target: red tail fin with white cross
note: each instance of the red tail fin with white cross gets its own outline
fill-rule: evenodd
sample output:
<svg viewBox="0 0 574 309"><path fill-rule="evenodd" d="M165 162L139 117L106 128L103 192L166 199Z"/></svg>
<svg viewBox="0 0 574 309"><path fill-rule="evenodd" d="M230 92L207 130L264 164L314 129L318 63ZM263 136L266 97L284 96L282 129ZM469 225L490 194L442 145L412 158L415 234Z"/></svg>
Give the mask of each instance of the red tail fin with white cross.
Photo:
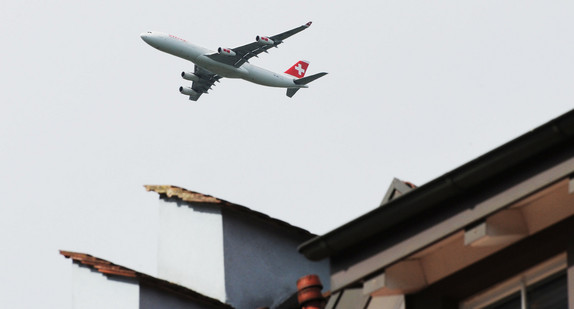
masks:
<svg viewBox="0 0 574 309"><path fill-rule="evenodd" d="M284 72L286 73L293 76L297 78L302 78L304 77L306 72L309 65L308 61L301 60L294 65L286 71Z"/></svg>

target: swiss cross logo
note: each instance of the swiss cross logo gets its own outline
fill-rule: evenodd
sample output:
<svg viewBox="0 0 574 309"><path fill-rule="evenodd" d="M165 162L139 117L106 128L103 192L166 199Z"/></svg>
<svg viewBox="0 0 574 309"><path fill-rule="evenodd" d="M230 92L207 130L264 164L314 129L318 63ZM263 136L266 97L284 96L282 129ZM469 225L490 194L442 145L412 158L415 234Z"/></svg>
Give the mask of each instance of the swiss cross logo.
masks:
<svg viewBox="0 0 574 309"><path fill-rule="evenodd" d="M298 71L298 74L302 76L305 72L305 69L303 68L301 63L298 64L298 65L293 68Z"/></svg>
<svg viewBox="0 0 574 309"><path fill-rule="evenodd" d="M289 69L284 73L286 73L298 78L301 78L305 76L306 71L309 64L307 61L299 61Z"/></svg>

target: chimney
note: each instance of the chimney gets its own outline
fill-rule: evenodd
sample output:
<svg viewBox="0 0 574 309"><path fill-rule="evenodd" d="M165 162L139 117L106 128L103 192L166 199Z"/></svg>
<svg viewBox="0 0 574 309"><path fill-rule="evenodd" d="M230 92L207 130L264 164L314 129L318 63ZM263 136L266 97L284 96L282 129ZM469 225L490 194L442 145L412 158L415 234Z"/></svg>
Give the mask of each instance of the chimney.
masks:
<svg viewBox="0 0 574 309"><path fill-rule="evenodd" d="M314 274L312 274L300 278L297 282L297 291L298 301L302 309L324 309L326 301L321 292L323 287L318 276Z"/></svg>

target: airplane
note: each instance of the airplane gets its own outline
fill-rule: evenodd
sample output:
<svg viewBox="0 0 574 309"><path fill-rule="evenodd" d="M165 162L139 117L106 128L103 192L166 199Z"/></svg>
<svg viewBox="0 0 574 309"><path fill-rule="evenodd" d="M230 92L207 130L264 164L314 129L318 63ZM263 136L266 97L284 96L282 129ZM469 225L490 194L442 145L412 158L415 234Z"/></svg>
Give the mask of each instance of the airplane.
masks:
<svg viewBox="0 0 574 309"><path fill-rule="evenodd" d="M263 52L268 53L269 48L276 47L289 37L308 28L312 22L308 22L304 25L273 36L256 36L255 42L234 48L219 48L214 51L195 45L174 35L151 31L139 35L146 43L159 50L195 63L194 72L181 72L182 79L192 81L192 87L179 87L180 93L189 96L190 100L197 101L202 94L207 92L222 78L239 78L257 84L272 87L287 88L287 97L293 97L300 88L308 88L309 83L327 74L324 72L305 77L306 72L309 65L309 61L300 61L284 72L292 76L287 77L256 66L249 63L249 59Z"/></svg>

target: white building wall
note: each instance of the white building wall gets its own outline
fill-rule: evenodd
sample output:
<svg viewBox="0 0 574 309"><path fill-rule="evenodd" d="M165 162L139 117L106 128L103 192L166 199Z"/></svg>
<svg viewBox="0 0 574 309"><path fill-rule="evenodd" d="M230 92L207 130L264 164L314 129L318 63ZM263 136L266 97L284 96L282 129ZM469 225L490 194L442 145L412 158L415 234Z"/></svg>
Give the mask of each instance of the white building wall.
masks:
<svg viewBox="0 0 574 309"><path fill-rule="evenodd" d="M139 308L139 285L135 279L119 277L115 276L111 277L106 276L86 266L73 263L72 278L72 297L73 308L82 309L99 309L103 308L118 309L135 309Z"/></svg>
<svg viewBox="0 0 574 309"><path fill-rule="evenodd" d="M223 214L226 290L229 304L238 309L250 309L269 306L272 308L279 304L289 296L296 292L296 282L300 277L310 274L318 274L324 286L323 292L328 290L330 276L328 260L316 262L309 261L302 255L298 253L297 248L302 242L306 241L308 237L273 224L245 216L239 216L235 213L224 210Z"/></svg>
<svg viewBox="0 0 574 309"><path fill-rule="evenodd" d="M215 299L225 302L226 298L223 253L223 231L221 213L219 209L215 207L195 205L190 206L184 203L178 203L174 200L166 200L160 199L160 219L158 253L158 277L183 286Z"/></svg>

